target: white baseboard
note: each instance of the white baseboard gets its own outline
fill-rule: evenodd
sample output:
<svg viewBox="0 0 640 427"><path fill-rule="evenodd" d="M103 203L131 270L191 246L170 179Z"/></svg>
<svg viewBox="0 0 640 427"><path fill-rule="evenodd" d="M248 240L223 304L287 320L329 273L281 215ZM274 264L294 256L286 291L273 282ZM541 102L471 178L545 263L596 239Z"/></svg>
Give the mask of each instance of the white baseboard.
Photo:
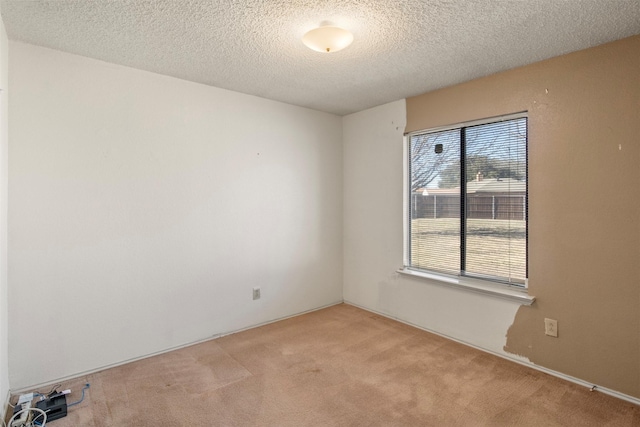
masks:
<svg viewBox="0 0 640 427"><path fill-rule="evenodd" d="M442 337L479 350L539 371L570 382L589 388L592 391L597 391L640 406L640 399L614 390L591 383L581 379L552 370L525 360L510 356L507 354L502 354L473 344L412 323L403 319L380 312L346 300L345 299L344 303L399 322L425 331Z"/></svg>
<svg viewBox="0 0 640 427"><path fill-rule="evenodd" d="M159 355L213 340L225 336L256 328L280 321L316 311L343 303L341 300L320 307L289 315L239 329L225 332L214 335L210 337L155 352L132 358L111 364L57 378L43 383L39 383L9 391L9 395L6 399L8 403L11 394L20 394L38 389L45 388L55 384L61 383L98 372Z"/></svg>
<svg viewBox="0 0 640 427"><path fill-rule="evenodd" d="M6 414L11 393L22 393L78 378L82 376L91 374L133 362L216 339L228 335L259 327L319 310L343 303L351 305L364 310L408 325L479 350L545 373L556 377L620 399L636 405L640 405L640 399L611 389L587 382L581 379L564 374L524 360L481 347L415 324L397 317L386 314L360 305L350 301L344 300L313 309L286 316L257 324L240 329L218 334L214 336L138 357L63 377L43 383L8 391L3 408L3 418Z"/></svg>

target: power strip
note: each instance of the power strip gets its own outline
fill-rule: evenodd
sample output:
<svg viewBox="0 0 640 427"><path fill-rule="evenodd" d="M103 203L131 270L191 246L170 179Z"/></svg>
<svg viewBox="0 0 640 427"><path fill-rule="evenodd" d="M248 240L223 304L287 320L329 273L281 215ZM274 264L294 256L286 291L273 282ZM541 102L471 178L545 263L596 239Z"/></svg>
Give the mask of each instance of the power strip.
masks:
<svg viewBox="0 0 640 427"><path fill-rule="evenodd" d="M21 411L23 411L18 418L14 419L10 427L24 427L30 422L30 418L33 413L27 409L31 409L31 401L27 401L29 402L22 403L20 406L16 405L16 409L20 409L18 411L14 411L14 413Z"/></svg>
<svg viewBox="0 0 640 427"><path fill-rule="evenodd" d="M29 423L31 419L32 411L27 410L32 407L32 401L34 397L34 393L30 393L21 395L16 405L14 410L14 414L23 411L18 418L14 419L10 427L21 427L25 426Z"/></svg>

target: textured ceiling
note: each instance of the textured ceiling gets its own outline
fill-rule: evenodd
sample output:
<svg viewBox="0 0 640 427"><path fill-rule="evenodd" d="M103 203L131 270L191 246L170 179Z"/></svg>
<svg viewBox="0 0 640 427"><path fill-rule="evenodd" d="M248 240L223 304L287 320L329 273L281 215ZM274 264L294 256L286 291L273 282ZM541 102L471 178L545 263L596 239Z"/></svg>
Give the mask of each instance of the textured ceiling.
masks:
<svg viewBox="0 0 640 427"><path fill-rule="evenodd" d="M306 107L342 115L446 86L640 33L640 0L217 0L1 0L0 8L9 38L85 56ZM349 48L331 55L308 50L301 42L302 34L324 22L334 24L353 31L355 40Z"/></svg>

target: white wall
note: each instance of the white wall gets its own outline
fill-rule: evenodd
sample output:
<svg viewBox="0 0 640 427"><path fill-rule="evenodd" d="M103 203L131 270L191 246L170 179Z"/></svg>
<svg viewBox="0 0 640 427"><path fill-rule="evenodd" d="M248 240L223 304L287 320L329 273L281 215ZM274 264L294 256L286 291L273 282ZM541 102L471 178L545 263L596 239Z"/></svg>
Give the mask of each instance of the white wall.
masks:
<svg viewBox="0 0 640 427"><path fill-rule="evenodd" d="M2 20L0 18L0 408L0 416L4 413L4 405L9 389L8 364L8 318L7 295L7 206L8 172L8 111L7 107L8 79L8 44L7 37Z"/></svg>
<svg viewBox="0 0 640 427"><path fill-rule="evenodd" d="M9 364L12 389L38 384L340 301L342 297L342 121L340 117L20 43L10 41L9 214ZM251 301L253 286L262 287L262 300Z"/></svg>
<svg viewBox="0 0 640 427"><path fill-rule="evenodd" d="M406 119L405 104L402 100L343 117L344 173L344 297L345 301L497 353L506 354L503 350L506 340L506 332L513 321L519 305L505 300L458 290L422 279L413 278L395 273L403 265L403 134Z"/></svg>

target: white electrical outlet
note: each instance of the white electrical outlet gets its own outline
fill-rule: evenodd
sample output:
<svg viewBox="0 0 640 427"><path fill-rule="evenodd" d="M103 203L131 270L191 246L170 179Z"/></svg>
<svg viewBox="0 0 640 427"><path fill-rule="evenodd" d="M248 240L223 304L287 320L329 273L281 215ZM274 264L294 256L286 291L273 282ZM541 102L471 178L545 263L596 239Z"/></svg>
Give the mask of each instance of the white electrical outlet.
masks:
<svg viewBox="0 0 640 427"><path fill-rule="evenodd" d="M254 287L253 290L253 300L257 300L260 299L261 295L260 287Z"/></svg>
<svg viewBox="0 0 640 427"><path fill-rule="evenodd" d="M544 319L545 325L545 334L549 336L556 337L558 337L558 329L557 320L553 319L546 318Z"/></svg>

